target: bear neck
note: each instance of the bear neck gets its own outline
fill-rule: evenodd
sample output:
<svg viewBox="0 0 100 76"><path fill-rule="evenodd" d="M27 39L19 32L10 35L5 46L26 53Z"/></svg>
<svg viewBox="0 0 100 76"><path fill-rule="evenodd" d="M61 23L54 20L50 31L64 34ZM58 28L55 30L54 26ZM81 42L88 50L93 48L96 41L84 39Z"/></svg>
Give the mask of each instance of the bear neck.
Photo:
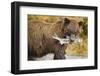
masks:
<svg viewBox="0 0 100 76"><path fill-rule="evenodd" d="M55 27L54 28L55 30L54 35L55 33L58 37L63 38L63 34L64 34L62 30L63 29L63 25L62 22L59 22L54 25Z"/></svg>

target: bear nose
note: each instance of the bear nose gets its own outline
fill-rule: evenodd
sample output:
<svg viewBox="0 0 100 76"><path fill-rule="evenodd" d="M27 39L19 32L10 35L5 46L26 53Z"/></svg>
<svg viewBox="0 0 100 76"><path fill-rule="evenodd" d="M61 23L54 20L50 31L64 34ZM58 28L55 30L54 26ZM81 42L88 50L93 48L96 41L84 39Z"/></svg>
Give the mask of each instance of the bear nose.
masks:
<svg viewBox="0 0 100 76"><path fill-rule="evenodd" d="M66 36L63 37L66 38Z"/></svg>

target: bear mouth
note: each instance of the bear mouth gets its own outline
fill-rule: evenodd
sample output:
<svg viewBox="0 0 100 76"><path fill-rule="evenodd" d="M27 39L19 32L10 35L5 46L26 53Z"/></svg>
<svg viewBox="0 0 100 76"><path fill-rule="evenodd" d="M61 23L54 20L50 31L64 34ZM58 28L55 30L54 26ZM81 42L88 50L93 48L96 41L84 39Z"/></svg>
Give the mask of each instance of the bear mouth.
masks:
<svg viewBox="0 0 100 76"><path fill-rule="evenodd" d="M53 38L57 40L58 40L61 45L65 44L74 43L75 42L76 43L80 43L81 41L79 37L74 35L73 33L72 35L68 36L70 35L67 35L62 38L61 39L58 35L54 35Z"/></svg>
<svg viewBox="0 0 100 76"><path fill-rule="evenodd" d="M72 34L69 36L70 35L66 35L66 39L69 39L71 43L72 42L77 42L75 43L80 42L80 37L75 35L76 34Z"/></svg>
<svg viewBox="0 0 100 76"><path fill-rule="evenodd" d="M67 35L66 34L66 39L69 39L69 42L72 43L80 43L81 41L80 37L73 34L69 35L71 36Z"/></svg>

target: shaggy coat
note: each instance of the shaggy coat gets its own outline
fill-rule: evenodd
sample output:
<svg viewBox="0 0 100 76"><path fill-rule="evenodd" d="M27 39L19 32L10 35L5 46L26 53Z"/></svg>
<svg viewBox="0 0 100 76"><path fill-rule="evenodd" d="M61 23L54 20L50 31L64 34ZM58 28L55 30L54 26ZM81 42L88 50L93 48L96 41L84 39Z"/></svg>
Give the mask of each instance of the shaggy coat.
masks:
<svg viewBox="0 0 100 76"><path fill-rule="evenodd" d="M79 32L79 26L78 22L74 20L70 20L66 18L65 18L61 21L59 21L52 24L51 23L47 24L49 23L37 22L35 22L28 24L28 60L31 60L33 56L34 57L41 57L49 53L54 53L54 59L65 59L65 55L64 57L65 52L65 48L66 48L64 44L62 46L59 42L59 41L53 38L53 37L56 33L58 37L61 38L66 38L66 35L69 35L71 33L78 34Z"/></svg>

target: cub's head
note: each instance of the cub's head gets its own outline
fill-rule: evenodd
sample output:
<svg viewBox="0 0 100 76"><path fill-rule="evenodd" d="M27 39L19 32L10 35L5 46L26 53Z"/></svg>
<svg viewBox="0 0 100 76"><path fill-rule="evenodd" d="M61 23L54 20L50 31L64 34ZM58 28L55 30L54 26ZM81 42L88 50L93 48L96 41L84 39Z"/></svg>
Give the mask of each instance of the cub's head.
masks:
<svg viewBox="0 0 100 76"><path fill-rule="evenodd" d="M80 42L79 33L80 35L81 31L80 23L75 20L71 20L67 18L65 18L63 19L62 30L63 34L63 38L69 40L69 43L76 41L74 42Z"/></svg>

